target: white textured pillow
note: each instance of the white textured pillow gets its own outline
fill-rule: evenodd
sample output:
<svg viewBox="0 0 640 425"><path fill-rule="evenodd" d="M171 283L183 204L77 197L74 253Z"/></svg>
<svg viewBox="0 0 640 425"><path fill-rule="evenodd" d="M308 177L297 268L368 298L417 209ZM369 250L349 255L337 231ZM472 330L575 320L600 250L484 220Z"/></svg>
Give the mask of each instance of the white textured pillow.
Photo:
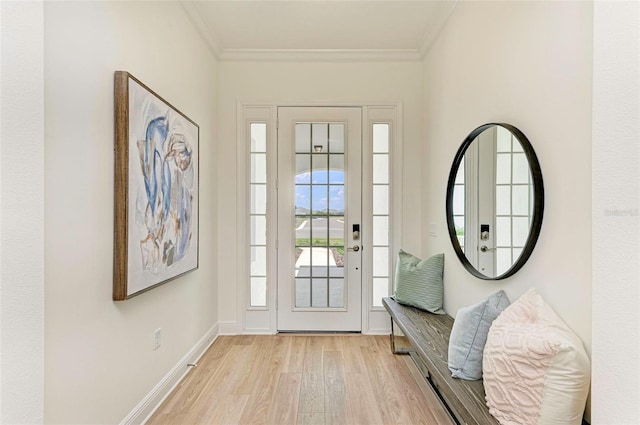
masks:
<svg viewBox="0 0 640 425"><path fill-rule="evenodd" d="M531 289L505 310L493 323L488 335L483 358L483 375L487 404L491 413L500 423L513 425L546 424L581 424L590 382L590 362L581 341L545 302L535 289Z"/></svg>

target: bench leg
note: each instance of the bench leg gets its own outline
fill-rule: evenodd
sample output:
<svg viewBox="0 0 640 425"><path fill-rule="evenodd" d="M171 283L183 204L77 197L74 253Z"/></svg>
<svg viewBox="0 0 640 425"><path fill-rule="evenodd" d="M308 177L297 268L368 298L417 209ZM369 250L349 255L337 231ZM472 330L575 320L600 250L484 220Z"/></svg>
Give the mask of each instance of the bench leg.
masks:
<svg viewBox="0 0 640 425"><path fill-rule="evenodd" d="M391 350L393 354L408 354L412 351L414 351L409 348L400 347L402 348L396 348L395 339L394 326L394 322L392 317L391 319L391 327L390 342Z"/></svg>

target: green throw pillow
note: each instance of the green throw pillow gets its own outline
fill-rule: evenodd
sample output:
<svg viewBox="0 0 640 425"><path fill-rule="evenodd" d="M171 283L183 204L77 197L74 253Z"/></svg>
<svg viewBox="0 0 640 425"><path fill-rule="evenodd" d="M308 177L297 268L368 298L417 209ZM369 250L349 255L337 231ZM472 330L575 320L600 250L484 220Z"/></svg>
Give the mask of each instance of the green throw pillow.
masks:
<svg viewBox="0 0 640 425"><path fill-rule="evenodd" d="M443 305L443 276L444 254L437 254L425 260L419 258L400 250L397 258L395 281L396 282L395 299L399 303L412 306L437 314L446 314L442 309Z"/></svg>

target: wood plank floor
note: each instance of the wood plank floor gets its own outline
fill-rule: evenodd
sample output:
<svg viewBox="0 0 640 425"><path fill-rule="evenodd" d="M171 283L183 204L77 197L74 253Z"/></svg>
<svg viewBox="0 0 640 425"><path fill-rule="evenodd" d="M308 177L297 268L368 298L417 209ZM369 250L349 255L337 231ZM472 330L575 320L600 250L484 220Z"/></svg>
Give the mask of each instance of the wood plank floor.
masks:
<svg viewBox="0 0 640 425"><path fill-rule="evenodd" d="M390 354L388 336L342 335L281 335L268 336L220 336L199 361L197 368L193 369L150 419L146 424L249 424L262 425L367 424L422 424L445 425L453 424L436 396L421 376L409 357Z"/></svg>

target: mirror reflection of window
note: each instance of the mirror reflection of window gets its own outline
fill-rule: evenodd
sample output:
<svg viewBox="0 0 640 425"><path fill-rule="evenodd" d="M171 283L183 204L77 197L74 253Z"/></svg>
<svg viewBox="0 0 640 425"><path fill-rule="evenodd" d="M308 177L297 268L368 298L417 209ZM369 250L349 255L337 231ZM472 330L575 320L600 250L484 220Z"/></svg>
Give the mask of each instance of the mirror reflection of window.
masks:
<svg viewBox="0 0 640 425"><path fill-rule="evenodd" d="M531 223L533 207L533 194L532 181L528 161L520 143L510 131L502 127L497 127L496 140L496 177L495 181L496 207L496 226L495 230L496 252L496 274L500 275L507 271L518 258L522 252L527 240Z"/></svg>
<svg viewBox="0 0 640 425"><path fill-rule="evenodd" d="M465 251L465 176L465 168L464 159L463 157L456 176L453 194L453 216L456 234L463 253Z"/></svg>

